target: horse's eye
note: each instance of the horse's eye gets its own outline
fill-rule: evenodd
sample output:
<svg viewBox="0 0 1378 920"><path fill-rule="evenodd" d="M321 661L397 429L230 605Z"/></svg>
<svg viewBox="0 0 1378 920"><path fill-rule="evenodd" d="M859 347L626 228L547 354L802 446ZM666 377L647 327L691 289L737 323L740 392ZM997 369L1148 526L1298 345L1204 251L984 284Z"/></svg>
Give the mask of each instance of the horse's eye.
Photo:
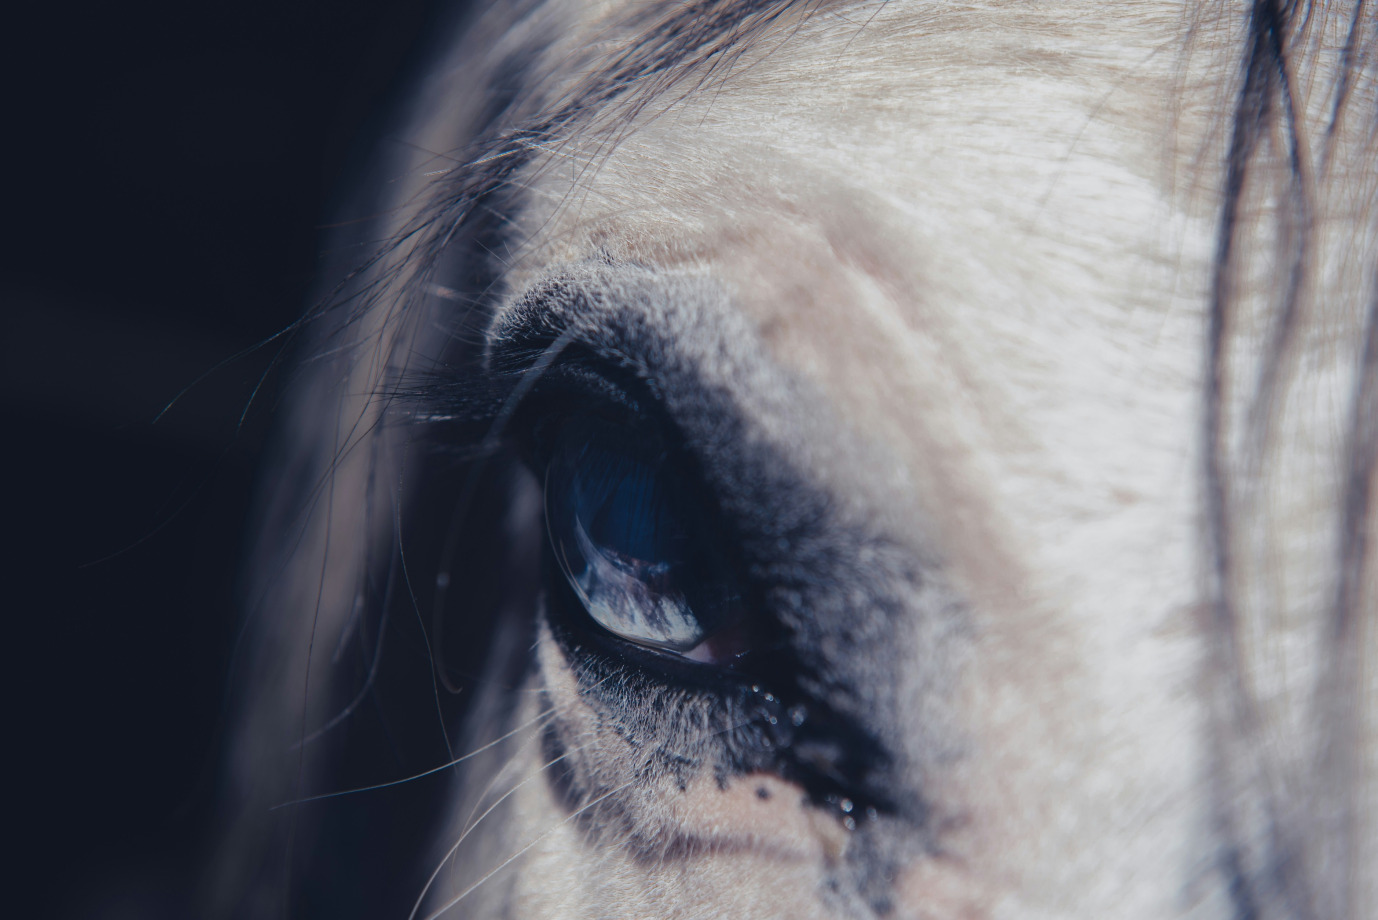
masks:
<svg viewBox="0 0 1378 920"><path fill-rule="evenodd" d="M545 494L547 528L555 559L589 616L610 633L634 643L702 660L721 661L743 650L719 638L738 622L741 606L733 577L720 556L690 487L654 434L599 419L582 418L565 423L558 432L546 471Z"/></svg>

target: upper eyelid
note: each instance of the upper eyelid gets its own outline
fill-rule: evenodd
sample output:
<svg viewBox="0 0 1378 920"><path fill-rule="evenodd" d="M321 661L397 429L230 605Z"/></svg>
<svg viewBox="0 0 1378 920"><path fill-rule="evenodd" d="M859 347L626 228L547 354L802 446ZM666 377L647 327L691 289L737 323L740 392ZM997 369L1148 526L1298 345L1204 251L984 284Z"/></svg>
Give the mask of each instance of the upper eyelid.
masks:
<svg viewBox="0 0 1378 920"><path fill-rule="evenodd" d="M607 366L585 348L573 345L544 367L526 367L514 374L539 374L536 378L526 380L527 387L511 410L514 417L548 409L554 411L551 402L559 400L583 401L573 409L584 411L602 410L636 419L646 419L661 414L654 408L656 401L653 394L644 392L645 388ZM566 414L572 407L562 406Z"/></svg>
<svg viewBox="0 0 1378 920"><path fill-rule="evenodd" d="M577 284L557 281L535 287L519 298L516 306L498 315L489 330L484 358L485 371L510 378L513 391L524 390L520 402L528 403L552 382L580 390L604 407L620 409L670 428L678 427L645 356L629 350L621 321L605 315L599 322L587 322L583 313L603 298ZM655 342L652 350L659 351L662 345Z"/></svg>
<svg viewBox="0 0 1378 920"><path fill-rule="evenodd" d="M635 399L644 415L656 422L697 478L716 496L725 516L760 546L748 553L753 559L775 558L781 538L796 542L822 529L832 503L830 488L793 461L784 442L744 436L754 429L752 418L764 408L793 419L800 435L816 433L819 408L808 388L796 390L792 377L779 369L731 304L730 296L707 277L640 265L594 263L561 267L520 294L496 315L489 328L487 358L491 368L520 373L534 366L552 346L560 349L548 367L577 366L581 361ZM696 334L683 339L675 334L688 330Z"/></svg>
<svg viewBox="0 0 1378 920"><path fill-rule="evenodd" d="M726 445L720 436L724 429L744 430L750 427L734 387L716 380L700 364L705 356L684 349L661 325L647 322L647 314L674 305L680 292L668 278L665 291L657 289L662 277L652 269L639 266L630 269L630 277L656 286L659 296L653 299L616 273L611 283L599 274L589 278L560 276L532 287L496 317L488 332L488 366L508 375L530 372L553 346L560 349L542 372L554 377L581 368L622 394L643 419L656 423L699 482L719 496L727 517L736 520L743 505L759 506L763 489L777 500L768 504L828 506L827 489L796 469L774 448L757 441L748 448L743 438ZM740 333L729 321L725 330L714 321L733 318L696 308L690 291L688 316L698 329L724 335ZM745 526L755 520L752 514L737 522ZM775 544L779 538L763 534L766 543ZM727 451L703 450L709 443ZM668 327L684 326L684 318Z"/></svg>
<svg viewBox="0 0 1378 920"><path fill-rule="evenodd" d="M654 380L644 373L644 362L634 355L629 354L612 341L599 339L597 326L587 330L574 323L560 325L550 322L551 317L529 309L504 319L499 327L490 332L485 361L488 370L506 374L521 375L574 368L583 368L600 377L609 385L625 392L640 386L654 386Z"/></svg>
<svg viewBox="0 0 1378 920"><path fill-rule="evenodd" d="M500 327L490 331L484 351L442 358L426 369L415 370L393 382L386 393L412 422L506 427L513 418L529 409L533 399L556 383L569 390L581 391L605 407L618 407L627 412L647 415L648 404L656 404L653 383L626 371L636 363L625 358L610 360L617 352L603 343L591 343L545 321L548 317L532 309L500 321ZM492 440L491 432L471 431L461 434L462 439Z"/></svg>

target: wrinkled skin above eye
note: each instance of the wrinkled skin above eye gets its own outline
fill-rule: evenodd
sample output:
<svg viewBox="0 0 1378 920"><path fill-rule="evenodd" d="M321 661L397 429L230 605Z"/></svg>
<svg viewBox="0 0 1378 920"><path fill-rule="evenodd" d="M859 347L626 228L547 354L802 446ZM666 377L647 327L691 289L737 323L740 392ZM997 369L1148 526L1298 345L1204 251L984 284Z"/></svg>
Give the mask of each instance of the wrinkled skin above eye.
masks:
<svg viewBox="0 0 1378 920"><path fill-rule="evenodd" d="M546 518L551 545L558 564L590 617L607 631L634 644L685 654L734 621L738 607L733 580L718 558L691 498L692 492L656 438L636 429L585 417L563 424L546 472Z"/></svg>

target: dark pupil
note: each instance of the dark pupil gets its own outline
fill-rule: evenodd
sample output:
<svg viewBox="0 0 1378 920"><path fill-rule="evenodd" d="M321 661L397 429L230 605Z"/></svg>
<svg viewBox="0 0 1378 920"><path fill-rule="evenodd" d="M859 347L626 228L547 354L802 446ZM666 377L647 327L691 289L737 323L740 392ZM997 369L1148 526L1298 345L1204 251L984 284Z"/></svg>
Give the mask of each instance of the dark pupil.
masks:
<svg viewBox="0 0 1378 920"><path fill-rule="evenodd" d="M672 566L684 559L687 537L668 507L667 498L655 471L643 463L590 448L584 454L585 469L576 478L576 516L587 523L587 531L596 544L616 558L632 564Z"/></svg>
<svg viewBox="0 0 1378 920"><path fill-rule="evenodd" d="M556 560L590 616L604 628L633 642L683 652L693 648L724 623L731 600L730 583L710 561L712 554L697 529L691 526L693 511L674 490L683 488L654 439L642 432L598 420L584 419L565 424L549 464L546 485L547 523Z"/></svg>

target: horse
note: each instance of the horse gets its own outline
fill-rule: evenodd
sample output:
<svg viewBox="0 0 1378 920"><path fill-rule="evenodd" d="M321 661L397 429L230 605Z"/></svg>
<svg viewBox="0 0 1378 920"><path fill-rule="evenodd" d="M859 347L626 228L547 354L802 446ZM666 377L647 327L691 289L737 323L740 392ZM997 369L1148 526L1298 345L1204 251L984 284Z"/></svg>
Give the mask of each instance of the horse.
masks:
<svg viewBox="0 0 1378 920"><path fill-rule="evenodd" d="M209 915L537 918L1182 918L1356 920L1378 914L1378 517L1372 510L1378 435L1378 18L1365 0L1143 0L1111 5L1075 0L505 0L449 19L330 248L319 300L282 337L292 372L255 530L217 845L203 885Z"/></svg>

